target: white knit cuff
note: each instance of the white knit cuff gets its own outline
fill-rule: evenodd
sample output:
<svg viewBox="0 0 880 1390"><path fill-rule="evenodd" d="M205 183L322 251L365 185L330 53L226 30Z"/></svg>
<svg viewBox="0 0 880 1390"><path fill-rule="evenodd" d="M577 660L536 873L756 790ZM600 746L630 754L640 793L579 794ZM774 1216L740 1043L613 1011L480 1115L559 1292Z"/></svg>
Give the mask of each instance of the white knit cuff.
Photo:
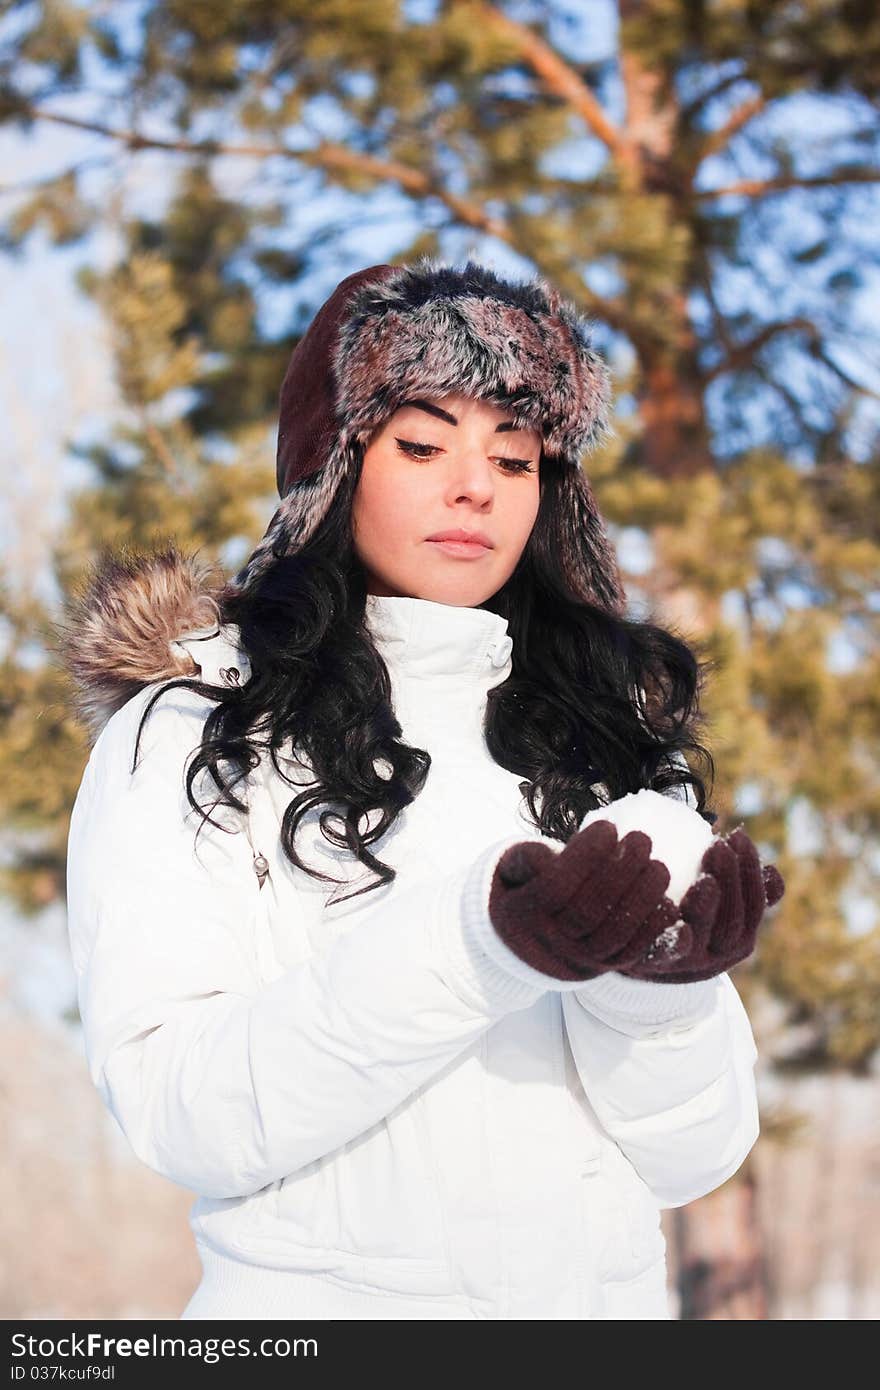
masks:
<svg viewBox="0 0 880 1390"><path fill-rule="evenodd" d="M631 978L612 971L580 984L575 996L587 1010L611 1026L626 1032L631 1025L640 1033L675 1027L689 1027L712 1012L717 1001L720 977L685 983L668 983Z"/></svg>
<svg viewBox="0 0 880 1390"><path fill-rule="evenodd" d="M489 893L496 863L504 849L521 841L522 837L513 835L490 846L474 861L450 880L452 890L447 910L441 914L439 928L442 948L452 985L462 997L491 1012L506 1011L531 1006L547 988L547 982L542 976L539 982L510 970L502 954L492 949L493 930L488 913Z"/></svg>
<svg viewBox="0 0 880 1390"><path fill-rule="evenodd" d="M499 859L506 849L523 841L523 835L511 835L489 846L472 865L465 879L462 896L461 929L455 944L459 961L480 961L483 974L490 969L494 979L507 981L505 995L515 990L514 997L530 1003L547 990L572 991L583 986L584 980L567 981L548 975L529 965L507 946L495 929L490 917L488 905L494 872Z"/></svg>

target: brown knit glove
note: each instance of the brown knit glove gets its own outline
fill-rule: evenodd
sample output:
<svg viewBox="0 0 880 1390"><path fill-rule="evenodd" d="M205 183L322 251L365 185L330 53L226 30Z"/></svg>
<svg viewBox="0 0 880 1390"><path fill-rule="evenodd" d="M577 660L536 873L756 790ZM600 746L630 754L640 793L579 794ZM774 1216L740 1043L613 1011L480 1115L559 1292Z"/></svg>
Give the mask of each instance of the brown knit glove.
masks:
<svg viewBox="0 0 880 1390"><path fill-rule="evenodd" d="M785 890L784 881L775 864L762 865L756 846L742 827L737 827L727 836L715 838L703 854L700 875L681 898L675 943L665 943L656 958L649 950L646 960L620 971L633 977L671 983L685 983L712 978L748 957L755 948L758 927L767 909L780 900Z"/></svg>
<svg viewBox="0 0 880 1390"><path fill-rule="evenodd" d="M497 863L490 888L489 915L497 934L520 959L544 974L563 980L586 980L608 971L626 972L626 967L642 962L650 946L655 946L655 963L664 962L664 940L678 938L666 930L679 920L678 906L665 895L671 876L665 864L650 858L652 843L647 833L632 829L620 842L613 822L599 819L575 833L560 852L539 841L524 841L505 850Z"/></svg>

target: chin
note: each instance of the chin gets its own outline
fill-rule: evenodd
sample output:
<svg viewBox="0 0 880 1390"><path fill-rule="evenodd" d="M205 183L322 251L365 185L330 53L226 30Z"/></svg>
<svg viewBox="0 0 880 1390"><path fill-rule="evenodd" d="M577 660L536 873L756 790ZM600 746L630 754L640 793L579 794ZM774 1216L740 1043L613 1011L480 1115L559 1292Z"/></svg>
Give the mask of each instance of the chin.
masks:
<svg viewBox="0 0 880 1390"><path fill-rule="evenodd" d="M455 583L450 576L439 577L426 575L423 570L409 580L403 577L376 577L368 586L369 592L384 596L411 597L452 606L477 607L494 594L500 586L494 583L487 584L485 574L479 587L460 582Z"/></svg>
<svg viewBox="0 0 880 1390"><path fill-rule="evenodd" d="M489 596L482 593L451 593L447 590L440 592L420 592L417 596L433 602L462 607L477 607Z"/></svg>

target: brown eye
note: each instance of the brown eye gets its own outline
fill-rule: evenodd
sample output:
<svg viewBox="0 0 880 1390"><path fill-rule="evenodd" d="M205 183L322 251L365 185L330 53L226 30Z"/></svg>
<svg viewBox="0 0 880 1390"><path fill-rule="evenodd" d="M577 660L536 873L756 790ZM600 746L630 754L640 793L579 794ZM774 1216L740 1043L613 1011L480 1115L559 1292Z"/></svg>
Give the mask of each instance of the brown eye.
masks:
<svg viewBox="0 0 880 1390"><path fill-rule="evenodd" d="M534 472L530 460L524 460L508 458L502 458L500 461L506 466L507 470L513 473L517 473Z"/></svg>
<svg viewBox="0 0 880 1390"><path fill-rule="evenodd" d="M416 457L424 458L437 451L437 446L428 445L395 437L397 443L402 451L409 453Z"/></svg>

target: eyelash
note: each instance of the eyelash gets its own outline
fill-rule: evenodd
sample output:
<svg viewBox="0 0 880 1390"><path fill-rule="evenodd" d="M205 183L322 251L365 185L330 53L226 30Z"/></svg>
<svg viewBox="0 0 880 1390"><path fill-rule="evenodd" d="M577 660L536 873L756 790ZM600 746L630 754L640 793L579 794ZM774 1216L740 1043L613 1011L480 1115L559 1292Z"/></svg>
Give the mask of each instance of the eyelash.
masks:
<svg viewBox="0 0 880 1390"><path fill-rule="evenodd" d="M408 453L412 457L427 461L429 454L439 451L439 447L424 444L395 437L396 442L403 452ZM515 474L534 472L530 460L517 459L505 457L501 457L499 461L506 465L513 465L513 467L507 467L505 471ZM427 453L418 453L417 450L425 450Z"/></svg>

